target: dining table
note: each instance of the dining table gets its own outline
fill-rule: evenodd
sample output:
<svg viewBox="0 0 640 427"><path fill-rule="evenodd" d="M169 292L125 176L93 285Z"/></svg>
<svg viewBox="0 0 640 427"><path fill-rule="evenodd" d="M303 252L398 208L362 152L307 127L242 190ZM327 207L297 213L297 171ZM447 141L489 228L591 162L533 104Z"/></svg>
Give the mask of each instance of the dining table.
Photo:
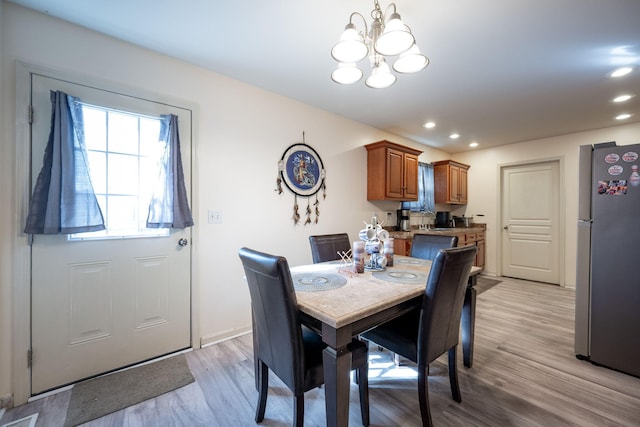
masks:
<svg viewBox="0 0 640 427"><path fill-rule="evenodd" d="M393 265L382 269L367 270L363 273L355 273L352 266L342 261L336 261L291 267L291 273L301 320L305 325L318 332L327 346L323 353L325 385L326 421L328 427L348 426L351 360L351 355L347 348L352 338L372 328L421 306L427 280L432 261L397 255L393 258ZM461 320L461 332L464 366L471 368L473 360L473 342L475 323L476 279L482 268L472 267L466 291Z"/></svg>

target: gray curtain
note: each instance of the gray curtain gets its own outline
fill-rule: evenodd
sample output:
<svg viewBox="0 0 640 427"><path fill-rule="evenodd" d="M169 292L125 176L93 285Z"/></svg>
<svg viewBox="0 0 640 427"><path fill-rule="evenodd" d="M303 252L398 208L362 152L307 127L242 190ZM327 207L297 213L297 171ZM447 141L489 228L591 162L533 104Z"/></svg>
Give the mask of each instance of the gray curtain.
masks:
<svg viewBox="0 0 640 427"><path fill-rule="evenodd" d="M166 146L159 181L159 185L155 192L150 203L146 227L151 228L164 228L183 229L194 225L190 208L188 203L181 158L179 134L178 129L178 117L172 114L161 116L162 123L161 125L160 140L166 142Z"/></svg>
<svg viewBox="0 0 640 427"><path fill-rule="evenodd" d="M78 99L59 91L51 91L52 113L51 128L44 156L43 166L36 181L24 232L31 234L67 234L105 230L103 215L97 201L90 178L84 139L82 107Z"/></svg>
<svg viewBox="0 0 640 427"><path fill-rule="evenodd" d="M412 202L402 202L402 209L409 209L412 211L435 211L434 180L433 165L420 162L418 166L418 187L419 197L418 201Z"/></svg>

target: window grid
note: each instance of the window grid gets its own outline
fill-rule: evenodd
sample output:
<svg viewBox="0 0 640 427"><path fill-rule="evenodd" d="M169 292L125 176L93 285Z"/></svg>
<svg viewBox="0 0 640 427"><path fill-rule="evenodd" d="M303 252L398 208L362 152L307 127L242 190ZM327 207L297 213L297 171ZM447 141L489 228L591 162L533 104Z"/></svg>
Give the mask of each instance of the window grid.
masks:
<svg viewBox="0 0 640 427"><path fill-rule="evenodd" d="M87 149L90 173L95 193L104 215L106 229L100 232L78 233L70 236L71 240L148 237L169 235L169 229L146 229L146 220L147 210L154 187L159 175L160 162L165 145L158 141L161 118L107 108L83 103L83 113L85 118L85 135L91 135L87 139ZM136 168L125 168L127 158L131 160ZM99 125L95 119L95 115L102 115L103 119ZM127 128L127 124L131 125L135 122L125 134L117 134ZM103 166L95 163L97 158L103 158ZM147 125L146 132L143 131L143 122ZM153 138L148 142L142 138Z"/></svg>

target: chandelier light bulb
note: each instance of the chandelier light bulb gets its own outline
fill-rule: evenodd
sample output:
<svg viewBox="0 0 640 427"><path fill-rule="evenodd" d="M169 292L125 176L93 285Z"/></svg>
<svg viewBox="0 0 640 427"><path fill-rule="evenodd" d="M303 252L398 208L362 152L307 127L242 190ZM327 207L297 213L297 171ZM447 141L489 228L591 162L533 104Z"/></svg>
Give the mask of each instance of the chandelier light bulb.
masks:
<svg viewBox="0 0 640 427"><path fill-rule="evenodd" d="M365 84L369 87L379 89L386 88L390 86L396 82L396 78L390 71L388 64L383 60L375 66L372 71L372 74L366 79Z"/></svg>
<svg viewBox="0 0 640 427"><path fill-rule="evenodd" d="M420 71L426 67L429 63L429 59L420 53L419 49L415 43L409 50L408 50L400 55L400 57L394 62L393 67L394 70L400 73L415 73Z"/></svg>
<svg viewBox="0 0 640 427"><path fill-rule="evenodd" d="M376 41L374 47L376 51L382 55L389 56L398 55L410 49L410 48L415 42L414 37L408 27L402 23L399 14L393 13L390 19L386 24L383 32Z"/></svg>
<svg viewBox="0 0 640 427"><path fill-rule="evenodd" d="M347 85L352 84L358 81L363 77L363 73L360 69L356 67L355 63L340 63L337 69L332 73L331 77L334 82L341 84Z"/></svg>
<svg viewBox="0 0 640 427"><path fill-rule="evenodd" d="M369 52L362 36L357 31L354 24L350 23L347 24L339 42L334 46L331 52L332 57L337 61L347 63L355 63L365 58Z"/></svg>

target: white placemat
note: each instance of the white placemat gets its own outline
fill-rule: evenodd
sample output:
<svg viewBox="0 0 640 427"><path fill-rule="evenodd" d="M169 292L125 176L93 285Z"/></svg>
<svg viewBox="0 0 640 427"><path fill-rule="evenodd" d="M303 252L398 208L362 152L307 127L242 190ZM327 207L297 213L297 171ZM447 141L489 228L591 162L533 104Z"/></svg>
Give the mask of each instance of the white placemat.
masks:
<svg viewBox="0 0 640 427"><path fill-rule="evenodd" d="M431 261L415 258L405 258L395 257L394 260L394 265L401 265L405 266L416 265L428 265Z"/></svg>
<svg viewBox="0 0 640 427"><path fill-rule="evenodd" d="M402 268L388 268L384 271L372 272L373 277L382 280L395 283L414 284L421 284L426 285L426 282L428 275L418 271L409 270Z"/></svg>
<svg viewBox="0 0 640 427"><path fill-rule="evenodd" d="M347 279L343 276L334 273L312 272L307 273L293 273L292 278L295 290L300 291L321 291L333 289L341 287L347 283Z"/></svg>

